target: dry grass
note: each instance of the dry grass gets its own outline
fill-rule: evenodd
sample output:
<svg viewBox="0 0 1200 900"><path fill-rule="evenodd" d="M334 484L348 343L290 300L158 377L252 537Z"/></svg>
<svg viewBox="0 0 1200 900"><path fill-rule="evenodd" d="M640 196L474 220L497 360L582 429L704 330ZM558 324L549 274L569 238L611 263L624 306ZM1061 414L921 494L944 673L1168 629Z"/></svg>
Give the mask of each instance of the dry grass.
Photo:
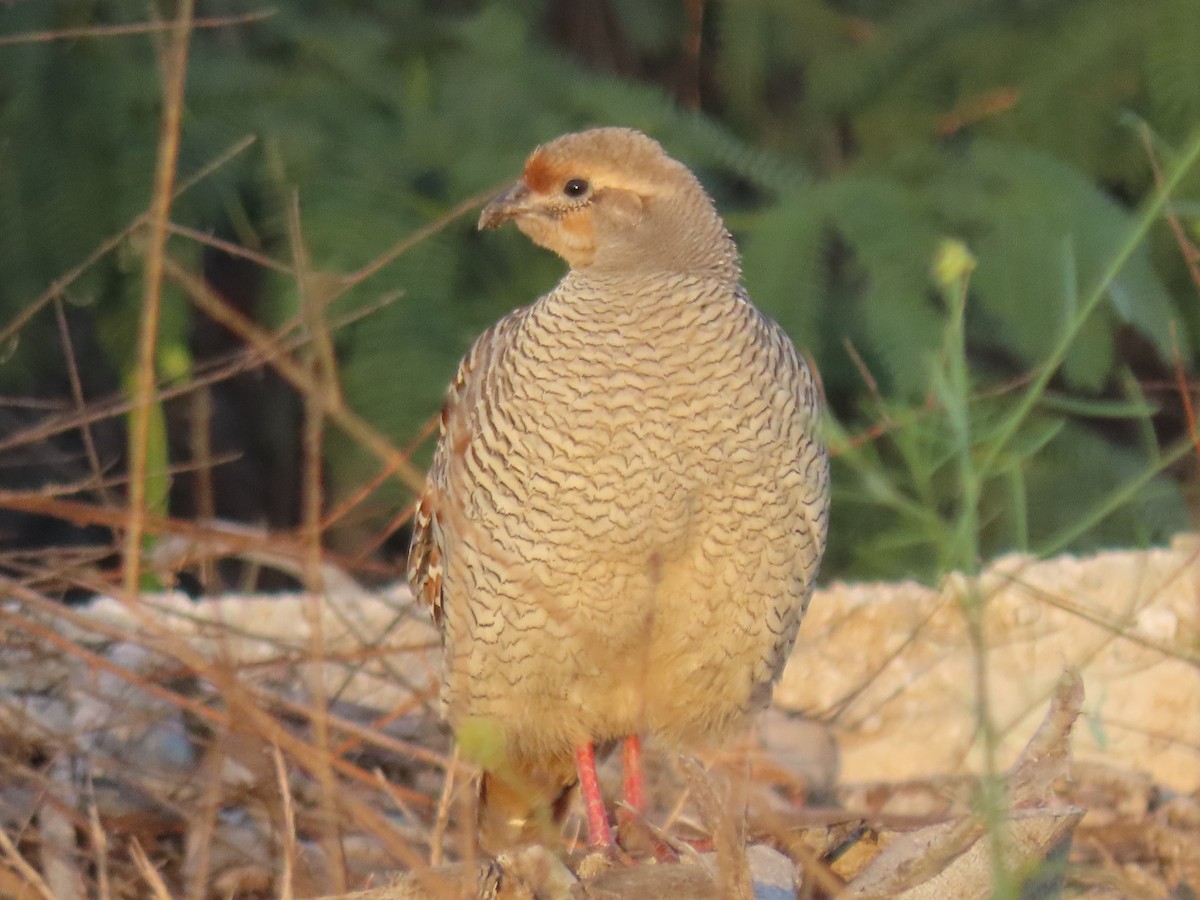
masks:
<svg viewBox="0 0 1200 900"><path fill-rule="evenodd" d="M123 897L321 896L390 884L376 896L439 897L497 876L492 864L474 859L470 769L459 769L429 705L437 686L437 636L404 587L366 594L327 566L319 621L304 616L312 595L192 601L181 595L144 594L137 610L113 598L67 609L13 582L5 586L16 601L5 610L4 679L0 684L5 874L0 896ZM692 872L666 875L669 865L606 873L579 857L579 818L567 820L564 851L612 896L643 896L664 878L701 896L738 896L747 884L747 846L777 847L803 876L805 896L924 896L992 896L988 820L977 807L979 783L969 766L942 765L933 775L904 776L912 727L926 728L926 741L956 741L970 710L942 700L943 717L885 718L873 741L898 748L895 760L868 765L882 777L872 782L836 780L821 732L780 737L778 731L709 757L707 769L662 753L651 755L652 810L646 821L629 824L621 835L631 857L681 861ZM1087 726L1072 726L1083 704L1083 683L1100 696L1110 689L1100 668L1060 682L1034 712L1044 722L1015 729L1024 747L1001 780L1014 818L996 837L1014 878L1074 834L1065 878L1071 896L1161 896L1200 879L1200 850L1190 836L1200 820L1200 798L1140 772L1136 749L1113 744L1104 762L1071 761L1071 745L1088 746ZM574 881L557 862L519 856L504 862L507 883ZM862 739L859 709L824 710L849 751ZM872 632L840 637L842 655L886 641L895 623L885 614ZM815 598L835 618L850 623L858 606L844 604L835 590ZM697 851L716 851L715 859L695 869ZM315 634L324 642L319 660L310 652ZM812 660L797 657L796 678Z"/></svg>

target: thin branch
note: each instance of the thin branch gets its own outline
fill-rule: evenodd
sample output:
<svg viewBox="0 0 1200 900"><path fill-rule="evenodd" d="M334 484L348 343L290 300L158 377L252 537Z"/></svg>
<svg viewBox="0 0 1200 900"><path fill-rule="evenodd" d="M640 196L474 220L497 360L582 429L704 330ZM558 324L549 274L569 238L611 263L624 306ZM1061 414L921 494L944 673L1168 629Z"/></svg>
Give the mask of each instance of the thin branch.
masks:
<svg viewBox="0 0 1200 900"><path fill-rule="evenodd" d="M202 280L172 260L166 259L166 270L172 279L183 288L197 305L220 324L232 331L262 354L281 376L299 391L316 395L326 415L344 431L384 463L394 468L399 478L415 491L422 490L425 476L381 433L346 407L336 393L330 394L316 384L310 374L286 355L274 336L260 328L209 288Z"/></svg>
<svg viewBox="0 0 1200 900"><path fill-rule="evenodd" d="M464 200L439 217L400 240L387 251L365 266L341 279L340 290L327 300L330 300L361 283L394 261L410 249L442 230L459 217L490 199L505 187L507 183L495 185Z"/></svg>
<svg viewBox="0 0 1200 900"><path fill-rule="evenodd" d="M1013 439L1043 395L1053 376L1058 370L1087 320L1105 298L1114 282L1165 208L1171 195L1200 158L1200 131L1192 142L1178 158L1173 168L1144 205L1121 245L1115 252L1089 292L1079 305L1077 313L1059 336L1051 353L1039 368L1035 379L991 439L977 468L981 471L992 471L1000 455L1007 451Z"/></svg>
<svg viewBox="0 0 1200 900"><path fill-rule="evenodd" d="M296 820L292 793L283 756L277 744L272 749L277 781L279 787L283 817L282 829L283 858L279 892L279 900L294 900L294 876L297 857Z"/></svg>
<svg viewBox="0 0 1200 900"><path fill-rule="evenodd" d="M1200 250L1191 242L1184 227L1177 216L1169 207L1164 207L1164 214L1174 237L1194 285L1200 291ZM1162 190L1164 177L1159 161L1155 153L1149 127L1143 123L1139 131L1153 174L1156 188Z"/></svg>
<svg viewBox="0 0 1200 900"><path fill-rule="evenodd" d="M444 840L450 816L450 808L460 761L460 747L455 743L450 763L445 769L442 790L440 794L430 840L430 866L437 866L443 862L443 850Z"/></svg>
<svg viewBox="0 0 1200 900"><path fill-rule="evenodd" d="M106 26L99 25L20 34L0 38L0 47L7 46L89 38L115 37L169 31L177 27L175 22L141 22ZM191 20L191 29L217 29L263 21L275 15L277 10L269 9L232 16L196 19Z"/></svg>
<svg viewBox="0 0 1200 900"><path fill-rule="evenodd" d="M62 294L87 271L148 221L149 212L142 212L119 231L103 241L79 264L53 281L45 291L22 309L9 323L0 330L0 344L4 344L19 331L44 307ZM228 147L185 181L179 185L172 196L173 201L207 178L249 147L258 139L249 134Z"/></svg>
<svg viewBox="0 0 1200 900"><path fill-rule="evenodd" d="M20 876L38 893L43 900L56 900L54 894L38 872L23 857L2 828L0 830L0 853Z"/></svg>
<svg viewBox="0 0 1200 900"><path fill-rule="evenodd" d="M172 222L168 224L168 229L172 234L188 238L198 243L221 251L227 255L247 260L282 274L290 276L294 274L292 267L268 256L214 236L198 229Z"/></svg>
<svg viewBox="0 0 1200 900"><path fill-rule="evenodd" d="M325 667L326 663L321 608L325 601L325 583L322 575L323 441L326 417L323 398L340 398L336 377L336 364L331 337L323 317L321 297L314 295L310 261L303 235L298 194L294 190L289 203L287 224L300 308L311 341L307 361L307 372L317 390L304 390L303 457L302 498L303 506L301 536L305 551L303 560L304 582L311 595L305 613L310 621L310 695L313 742L321 752L316 758L320 764L314 774L320 787L321 839L329 863L327 875L331 892L340 895L347 891L347 865L343 846L337 800L339 785L329 762L331 757Z"/></svg>
<svg viewBox="0 0 1200 900"><path fill-rule="evenodd" d="M85 410L44 420L11 436L0 438L0 454L14 447L27 445L89 424L128 413L133 407L127 395L119 394L94 402ZM207 361L194 370L187 381L168 387L160 387L156 396L158 403L184 396L260 366L266 361L266 357L248 346ZM399 294L393 293L382 297L376 302L350 312L336 319L333 326L339 329L371 315L378 309L395 301ZM279 340L275 352L289 352L304 346L310 339L307 334L298 333ZM44 402L7 400L6 405L22 408L61 410L61 403L48 404Z"/></svg>
<svg viewBox="0 0 1200 900"><path fill-rule="evenodd" d="M86 407L73 344L61 298L55 298L54 305L56 320L60 333L74 407L77 413L82 413ZM103 481L103 471L95 445L91 429L87 422L80 426L80 433L89 465L97 484L100 488L102 498L106 503L112 501L108 491L101 486Z"/></svg>
<svg viewBox="0 0 1200 900"><path fill-rule="evenodd" d="M154 190L148 221L149 229L144 271L144 286L130 434L129 518L124 551L124 586L128 602L133 602L140 588L142 540L147 499L146 487L150 425L154 408L156 357L160 317L164 259L180 143L182 114L193 6L193 0L181 0L164 61L163 113L160 128Z"/></svg>
<svg viewBox="0 0 1200 900"><path fill-rule="evenodd" d="M132 838L130 845L130 855L143 878L151 890L154 900L171 900L170 894L158 871L154 866L136 838Z"/></svg>
<svg viewBox="0 0 1200 900"><path fill-rule="evenodd" d="M1198 427L1197 416L1192 396L1193 390L1186 377L1175 324L1172 321L1170 330L1172 346L1172 354L1176 378L1176 386L1182 403L1189 434L1198 459L1200 459L1200 427Z"/></svg>

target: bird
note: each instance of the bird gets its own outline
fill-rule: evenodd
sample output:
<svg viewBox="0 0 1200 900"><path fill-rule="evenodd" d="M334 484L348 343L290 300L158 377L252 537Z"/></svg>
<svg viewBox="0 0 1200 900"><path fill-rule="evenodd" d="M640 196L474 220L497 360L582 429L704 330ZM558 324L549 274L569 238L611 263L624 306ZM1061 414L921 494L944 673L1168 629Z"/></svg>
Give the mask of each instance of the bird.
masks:
<svg viewBox="0 0 1200 900"><path fill-rule="evenodd" d="M564 816L576 784L581 791L590 848L614 852L613 834L596 773L597 754L623 744L625 802L637 813L645 807L641 741L649 737L666 749L710 746L741 730L770 699L813 591L827 537L830 489L828 454L820 435L823 400L818 375L781 327L753 306L742 283L740 253L697 175L646 134L624 127L599 127L566 134L534 148L516 181L484 206L477 227L487 231L508 222L565 261L568 271L551 291L502 318L473 342L447 391L434 458L415 508L408 574L415 595L430 605L443 642L441 712L458 738L486 746L478 809L479 842L486 850L539 839Z"/></svg>

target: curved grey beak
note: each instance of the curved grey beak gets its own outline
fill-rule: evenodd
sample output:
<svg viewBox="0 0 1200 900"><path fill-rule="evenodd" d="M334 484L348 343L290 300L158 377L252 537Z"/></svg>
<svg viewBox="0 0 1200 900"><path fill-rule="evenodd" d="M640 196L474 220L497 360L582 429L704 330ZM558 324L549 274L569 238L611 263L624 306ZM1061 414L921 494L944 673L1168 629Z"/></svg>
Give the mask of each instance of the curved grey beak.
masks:
<svg viewBox="0 0 1200 900"><path fill-rule="evenodd" d="M495 228L518 215L530 209L529 199L530 191L523 181L518 181L488 203L482 210L478 224L478 230L486 230Z"/></svg>

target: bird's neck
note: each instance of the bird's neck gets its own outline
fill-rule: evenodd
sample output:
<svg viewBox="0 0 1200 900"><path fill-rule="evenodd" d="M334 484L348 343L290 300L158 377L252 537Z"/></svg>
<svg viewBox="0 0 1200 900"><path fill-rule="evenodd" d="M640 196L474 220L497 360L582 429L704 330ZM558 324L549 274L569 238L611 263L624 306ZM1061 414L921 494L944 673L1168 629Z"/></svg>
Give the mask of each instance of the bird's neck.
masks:
<svg viewBox="0 0 1200 900"><path fill-rule="evenodd" d="M710 236L702 243L677 242L659 244L643 256L629 253L610 259L601 251L591 264L571 269L561 283L590 294L596 288L615 303L636 302L647 294L678 293L680 285L699 286L705 292L713 287L722 286L734 291L740 287L741 273L739 256L731 237L721 228L719 233ZM682 300L688 290L679 293Z"/></svg>
<svg viewBox="0 0 1200 900"><path fill-rule="evenodd" d="M598 232L593 253L585 264L577 267L576 272L596 278L636 278L649 280L683 274L726 280L736 284L740 279L739 255L734 241L713 209L658 207L635 228Z"/></svg>
<svg viewBox="0 0 1200 900"><path fill-rule="evenodd" d="M590 267L568 272L556 288L540 302L555 314L587 322L590 327L617 331L660 330L686 326L698 313L697 307L720 303L737 304L742 292L736 267L729 271L688 271L654 270L643 272L613 272Z"/></svg>

